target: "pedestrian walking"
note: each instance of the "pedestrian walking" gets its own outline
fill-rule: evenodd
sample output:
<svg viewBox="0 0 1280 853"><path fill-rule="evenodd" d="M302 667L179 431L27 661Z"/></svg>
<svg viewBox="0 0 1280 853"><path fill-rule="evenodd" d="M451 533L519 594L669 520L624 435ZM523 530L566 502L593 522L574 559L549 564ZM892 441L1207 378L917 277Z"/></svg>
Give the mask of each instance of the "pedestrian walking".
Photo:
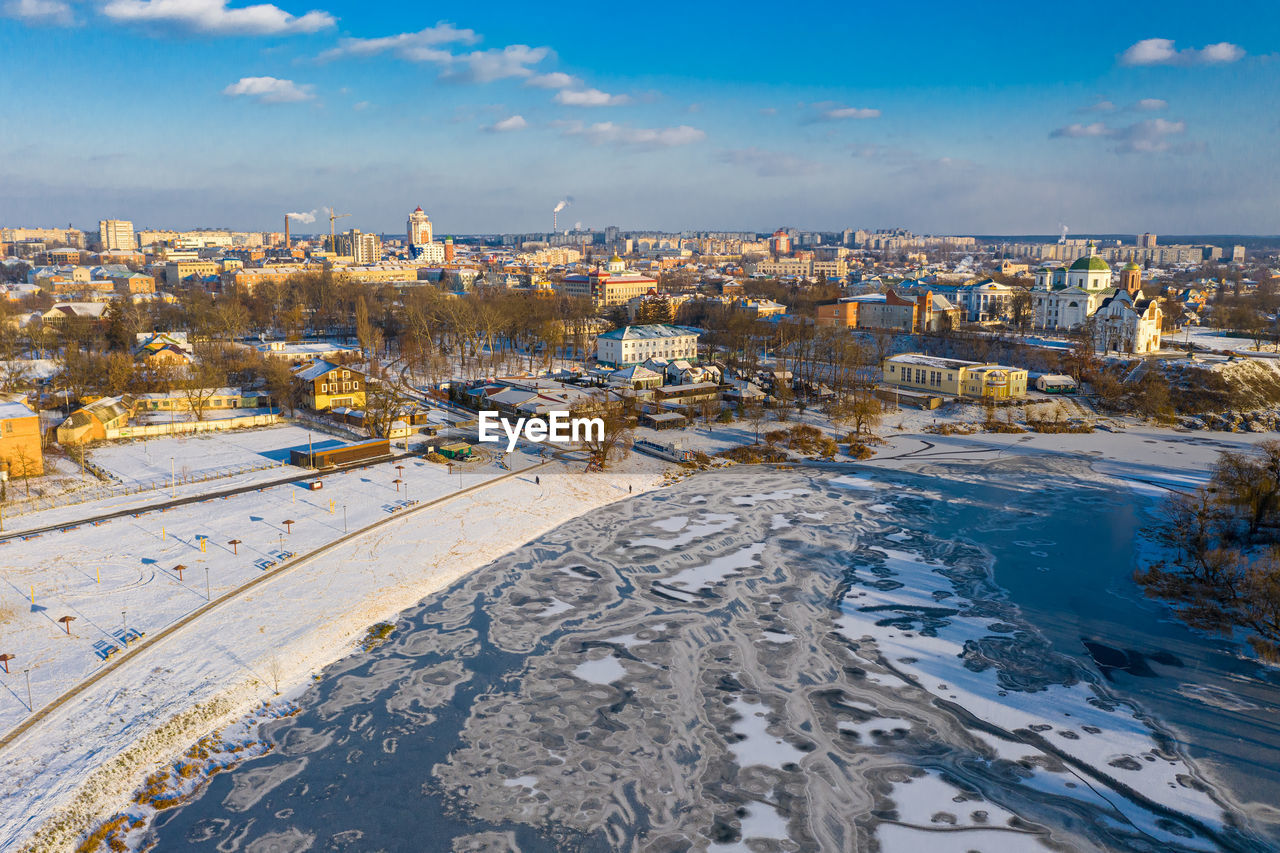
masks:
<svg viewBox="0 0 1280 853"><path fill-rule="evenodd" d="M629 494L631 494L633 489L632 485L629 484L628 489Z"/></svg>
<svg viewBox="0 0 1280 853"><path fill-rule="evenodd" d="M535 477L535 484L540 486L540 477L536 476Z"/></svg>

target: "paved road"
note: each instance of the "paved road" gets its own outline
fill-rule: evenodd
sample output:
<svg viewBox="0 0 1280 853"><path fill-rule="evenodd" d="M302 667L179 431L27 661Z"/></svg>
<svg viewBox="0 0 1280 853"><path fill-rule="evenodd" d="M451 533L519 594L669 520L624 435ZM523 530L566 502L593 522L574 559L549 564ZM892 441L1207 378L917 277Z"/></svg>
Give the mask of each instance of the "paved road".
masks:
<svg viewBox="0 0 1280 853"><path fill-rule="evenodd" d="M121 654L112 656L102 668L41 708L0 738L0 752L4 751L59 708L78 697L95 684L138 659L146 651L154 648L196 620L247 592L278 577L283 574L371 531L426 509L463 496L519 475L540 466L534 464L417 505L338 538L320 547L286 561L198 608L159 631L134 644ZM382 457L379 462L386 462L389 457ZM305 476L315 476L313 472Z"/></svg>

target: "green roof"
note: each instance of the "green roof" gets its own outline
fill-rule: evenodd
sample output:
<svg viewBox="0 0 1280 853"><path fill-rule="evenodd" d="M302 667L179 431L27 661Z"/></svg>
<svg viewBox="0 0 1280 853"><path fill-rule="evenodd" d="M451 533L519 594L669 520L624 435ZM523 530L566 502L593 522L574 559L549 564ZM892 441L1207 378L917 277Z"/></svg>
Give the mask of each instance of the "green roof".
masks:
<svg viewBox="0 0 1280 853"><path fill-rule="evenodd" d="M1135 270L1139 270L1140 268L1136 263L1131 261L1132 262L1127 263L1123 269L1126 271Z"/></svg>
<svg viewBox="0 0 1280 853"><path fill-rule="evenodd" d="M1079 257L1071 266L1069 270L1076 271L1101 271L1110 272L1110 267L1105 260L1098 256L1093 255Z"/></svg>

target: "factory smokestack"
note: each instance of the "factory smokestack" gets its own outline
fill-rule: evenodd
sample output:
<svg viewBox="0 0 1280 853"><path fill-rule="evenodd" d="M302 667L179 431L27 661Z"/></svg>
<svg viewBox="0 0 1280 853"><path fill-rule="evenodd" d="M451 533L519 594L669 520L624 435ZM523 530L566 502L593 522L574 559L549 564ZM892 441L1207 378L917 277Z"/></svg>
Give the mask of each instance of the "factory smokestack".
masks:
<svg viewBox="0 0 1280 853"><path fill-rule="evenodd" d="M290 218L287 213L284 218L285 227L284 232L284 241L287 254L291 250L290 235Z"/></svg>
<svg viewBox="0 0 1280 853"><path fill-rule="evenodd" d="M558 233L558 213L573 203L574 200L572 196L567 196L558 202L553 209L553 233Z"/></svg>

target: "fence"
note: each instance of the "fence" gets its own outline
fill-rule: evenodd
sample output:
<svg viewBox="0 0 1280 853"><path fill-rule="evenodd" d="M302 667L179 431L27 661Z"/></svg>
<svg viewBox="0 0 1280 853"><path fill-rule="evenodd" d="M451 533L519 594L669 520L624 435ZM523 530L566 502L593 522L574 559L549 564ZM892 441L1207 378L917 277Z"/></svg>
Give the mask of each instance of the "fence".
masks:
<svg viewBox="0 0 1280 853"><path fill-rule="evenodd" d="M262 470L286 467L288 463L284 461L265 460L261 463L177 472L170 476L164 476L138 482L87 482L81 487L51 495L12 499L3 505L3 517L7 518L44 510L81 504L93 501L173 488L180 486L211 481ZM85 468L101 476L113 476L86 461ZM10 492L15 490L12 481L9 485Z"/></svg>
<svg viewBox="0 0 1280 853"><path fill-rule="evenodd" d="M111 440L218 431L239 428L272 425L280 422L280 415L273 413L221 418L203 421L183 421L149 424L142 424L106 430L106 439Z"/></svg>

